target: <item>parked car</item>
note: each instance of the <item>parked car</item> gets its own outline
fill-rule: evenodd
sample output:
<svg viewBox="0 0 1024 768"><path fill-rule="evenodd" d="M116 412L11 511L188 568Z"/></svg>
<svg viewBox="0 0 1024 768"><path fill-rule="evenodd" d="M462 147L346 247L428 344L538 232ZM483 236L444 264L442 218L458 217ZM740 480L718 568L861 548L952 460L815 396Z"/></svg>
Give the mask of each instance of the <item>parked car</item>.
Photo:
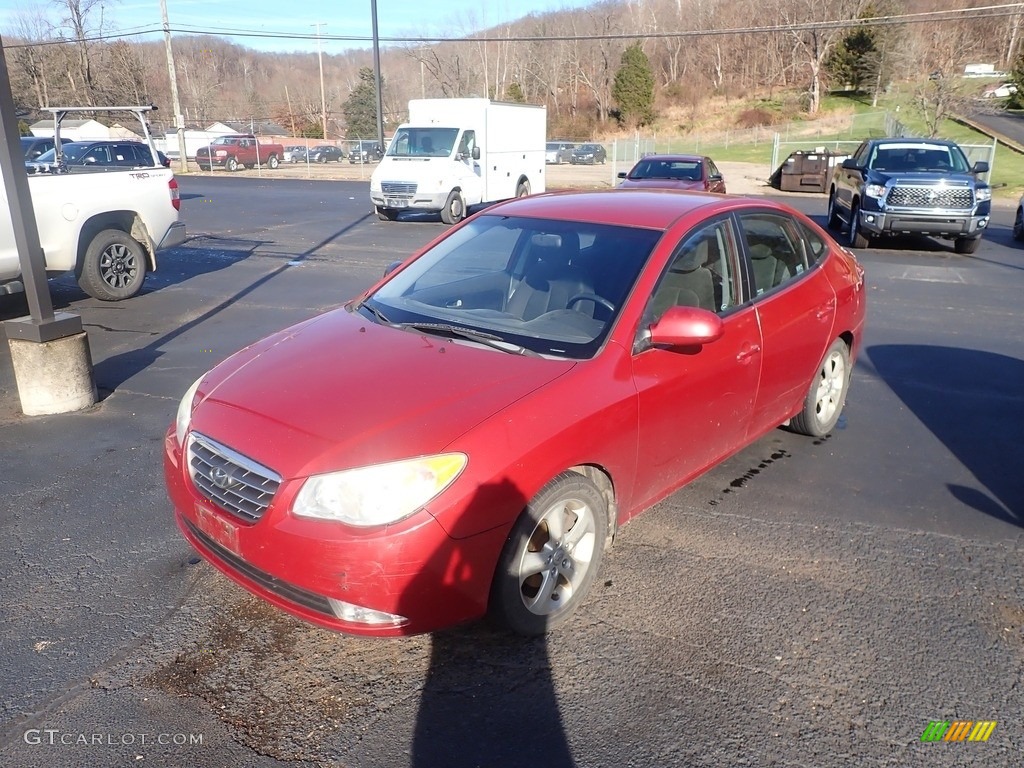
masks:
<svg viewBox="0 0 1024 768"><path fill-rule="evenodd" d="M24 136L20 138L21 147L25 161L31 161L36 159L41 155L54 147L55 143L53 137L28 137Z"/></svg>
<svg viewBox="0 0 1024 768"><path fill-rule="evenodd" d="M349 162L353 164L362 163L379 162L385 153L378 142L370 140L361 140L355 142L348 156Z"/></svg>
<svg viewBox="0 0 1024 768"><path fill-rule="evenodd" d="M63 164L69 168L95 168L153 167L157 165L170 168L170 159L162 152L158 151L156 164L149 146L141 142L129 140L102 140L104 141L62 142L61 147ZM32 161L26 162L26 168L30 171L50 167L56 163L56 148L52 147Z"/></svg>
<svg viewBox="0 0 1024 768"><path fill-rule="evenodd" d="M231 356L187 389L165 439L165 477L180 530L203 557L246 589L301 618L332 629L369 636L427 632L488 614L513 633L536 635L564 622L584 602L618 526L780 424L812 437L829 434L841 415L862 336L866 301L863 271L854 257L805 215L776 201L657 190L607 190L523 197L494 205L455 226L350 303L264 339Z"/></svg>
<svg viewBox="0 0 1024 768"><path fill-rule="evenodd" d="M722 174L710 157L695 155L650 155L637 162L629 172L622 172L618 174L620 188L634 187L697 190L726 194L726 185Z"/></svg>
<svg viewBox="0 0 1024 768"><path fill-rule="evenodd" d="M295 145L284 146L282 158L282 162L288 162L292 163L301 162L305 162L306 148L305 146Z"/></svg>
<svg viewBox="0 0 1024 768"><path fill-rule="evenodd" d="M545 150L545 160L546 164L561 164L564 162L570 162L575 145L571 143L557 142L547 142Z"/></svg>
<svg viewBox="0 0 1024 768"><path fill-rule="evenodd" d="M606 162L607 156L605 148L601 144L587 143L574 148L570 156L570 162L573 164L595 164L599 163L603 164Z"/></svg>
<svg viewBox="0 0 1024 768"><path fill-rule="evenodd" d="M326 163L330 161L342 162L346 156L344 150L339 147L332 145L319 145L308 149L308 162Z"/></svg>
<svg viewBox="0 0 1024 768"><path fill-rule="evenodd" d="M952 241L957 254L973 254L980 246L982 237L990 222L992 189L982 175L989 173L989 162L981 161L971 164L963 150L952 141L893 137L865 140L851 156L834 169L829 188L827 223L830 229L847 231L847 245L857 248L869 248L873 240L909 234L937 237Z"/></svg>

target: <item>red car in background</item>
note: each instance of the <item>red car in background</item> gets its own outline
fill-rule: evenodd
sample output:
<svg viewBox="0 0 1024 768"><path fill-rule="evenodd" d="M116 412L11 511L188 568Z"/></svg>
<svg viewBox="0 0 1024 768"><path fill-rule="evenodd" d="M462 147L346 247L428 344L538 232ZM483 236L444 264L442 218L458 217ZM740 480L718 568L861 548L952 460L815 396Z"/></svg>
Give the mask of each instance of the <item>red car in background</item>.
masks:
<svg viewBox="0 0 1024 768"><path fill-rule="evenodd" d="M726 194L726 185L722 174L710 157L697 155L650 155L640 160L629 172L621 172L617 175L620 180L619 188L657 188L687 190L696 190Z"/></svg>
<svg viewBox="0 0 1024 768"><path fill-rule="evenodd" d="M488 208L448 231L352 302L257 342L210 370L187 390L165 440L165 478L180 530L209 562L250 591L297 616L328 628L365 635L397 635L430 631L490 614L501 626L524 635L540 634L565 621L584 601L615 534L629 519L781 424L813 437L830 433L840 417L863 332L865 305L864 274L855 257L803 214L770 200L651 190L609 190L524 197Z"/></svg>

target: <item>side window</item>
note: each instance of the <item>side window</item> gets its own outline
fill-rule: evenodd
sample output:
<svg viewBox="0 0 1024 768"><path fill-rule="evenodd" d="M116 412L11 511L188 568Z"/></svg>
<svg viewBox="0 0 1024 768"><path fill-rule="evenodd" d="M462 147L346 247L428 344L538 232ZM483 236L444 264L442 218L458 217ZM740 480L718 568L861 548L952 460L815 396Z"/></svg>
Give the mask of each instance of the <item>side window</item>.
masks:
<svg viewBox="0 0 1024 768"><path fill-rule="evenodd" d="M805 241L803 228L798 228L795 223L787 217L771 213L748 213L739 215L747 252L750 258L751 274L753 281L752 292L755 297L779 287L806 271L812 265L809 243ZM824 243L819 241L819 249L824 249Z"/></svg>
<svg viewBox="0 0 1024 768"><path fill-rule="evenodd" d="M83 157L83 163L91 165L111 165L111 160L108 147L104 145L100 145L90 149Z"/></svg>
<svg viewBox="0 0 1024 768"><path fill-rule="evenodd" d="M658 319L670 306L692 306L719 313L729 310L741 302L737 277L738 251L735 234L730 219L722 219L688 235L677 249L657 287L648 309L652 321Z"/></svg>
<svg viewBox="0 0 1024 768"><path fill-rule="evenodd" d="M464 132L459 148L458 152L462 155L464 160L472 160L472 149L476 146L475 131L471 130L468 130Z"/></svg>
<svg viewBox="0 0 1024 768"><path fill-rule="evenodd" d="M808 268L813 267L824 255L828 249L827 243L822 239L820 235L808 227L801 225L801 230L806 248L806 261Z"/></svg>
<svg viewBox="0 0 1024 768"><path fill-rule="evenodd" d="M713 161L708 157L707 165L709 177L717 177L722 175L721 173Z"/></svg>
<svg viewBox="0 0 1024 768"><path fill-rule="evenodd" d="M869 143L863 142L854 153L853 157L860 166L868 166L869 156L871 147Z"/></svg>

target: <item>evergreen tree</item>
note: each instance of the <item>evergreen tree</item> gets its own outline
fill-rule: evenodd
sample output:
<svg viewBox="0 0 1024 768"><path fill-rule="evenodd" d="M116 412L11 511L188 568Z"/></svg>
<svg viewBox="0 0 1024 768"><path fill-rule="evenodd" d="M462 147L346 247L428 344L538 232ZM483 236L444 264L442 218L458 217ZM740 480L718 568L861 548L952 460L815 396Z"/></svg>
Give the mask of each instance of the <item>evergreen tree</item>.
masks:
<svg viewBox="0 0 1024 768"><path fill-rule="evenodd" d="M618 119L622 124L634 129L650 123L654 117L654 78L649 59L642 49L639 43L634 43L626 49L622 55L620 67L615 76L612 91L613 98L618 106Z"/></svg>
<svg viewBox="0 0 1024 768"><path fill-rule="evenodd" d="M508 101L518 103L525 103L526 99L521 86L518 82L512 82L507 88L505 96Z"/></svg>
<svg viewBox="0 0 1024 768"><path fill-rule="evenodd" d="M1024 52L1015 59L1007 82L1013 85L1016 89L1008 97L1006 107L1012 109L1024 109Z"/></svg>
<svg viewBox="0 0 1024 768"><path fill-rule="evenodd" d="M346 139L374 138L377 133L377 103L374 72L371 67L362 67L358 72L359 83L351 92L342 109L346 124ZM381 85L383 89L384 81L381 77Z"/></svg>

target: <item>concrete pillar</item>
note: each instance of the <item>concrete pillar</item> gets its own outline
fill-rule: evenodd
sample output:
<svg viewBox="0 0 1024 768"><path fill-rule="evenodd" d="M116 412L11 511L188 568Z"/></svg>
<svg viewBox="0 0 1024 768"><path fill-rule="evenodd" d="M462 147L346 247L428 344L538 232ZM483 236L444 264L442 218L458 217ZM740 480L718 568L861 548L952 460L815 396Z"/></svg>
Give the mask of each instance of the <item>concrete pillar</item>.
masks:
<svg viewBox="0 0 1024 768"><path fill-rule="evenodd" d="M41 342L12 338L8 340L23 413L27 415L45 415L71 412L89 407L97 401L97 393L94 381L91 354L85 331L51 341Z"/></svg>

